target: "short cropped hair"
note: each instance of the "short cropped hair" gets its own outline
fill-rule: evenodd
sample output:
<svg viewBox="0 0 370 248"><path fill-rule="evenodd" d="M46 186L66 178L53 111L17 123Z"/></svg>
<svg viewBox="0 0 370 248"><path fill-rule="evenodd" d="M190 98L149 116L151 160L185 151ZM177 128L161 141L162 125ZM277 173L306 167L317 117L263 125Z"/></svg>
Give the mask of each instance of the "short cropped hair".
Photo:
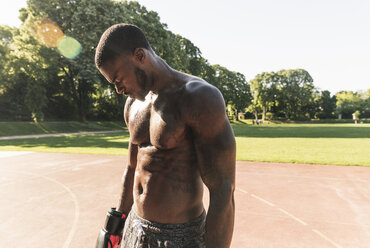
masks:
<svg viewBox="0 0 370 248"><path fill-rule="evenodd" d="M125 55L131 53L132 55L136 48L145 48L151 50L151 47L144 34L142 30L136 26L131 24L121 23L123 24L117 24L110 27L105 31L101 37L98 45L96 49L95 58L95 63L98 68L100 68L108 61L112 61L122 55Z"/></svg>

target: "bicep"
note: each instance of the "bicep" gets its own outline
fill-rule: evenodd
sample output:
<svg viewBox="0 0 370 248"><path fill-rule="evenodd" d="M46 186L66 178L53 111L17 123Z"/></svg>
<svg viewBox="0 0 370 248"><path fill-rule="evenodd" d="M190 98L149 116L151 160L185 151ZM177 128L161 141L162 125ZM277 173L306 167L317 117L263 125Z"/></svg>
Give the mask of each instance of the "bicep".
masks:
<svg viewBox="0 0 370 248"><path fill-rule="evenodd" d="M234 186L235 180L235 164L236 148L234 136L231 128L229 124L225 123L220 129L211 136L204 137L200 134L194 139L197 158L200 173L204 183L210 190L220 188L224 183L228 183Z"/></svg>
<svg viewBox="0 0 370 248"><path fill-rule="evenodd" d="M227 117L223 97L217 89L209 89L204 91L201 98L198 98L194 101L197 106L193 106L193 114L195 118L191 118L190 125L192 132L197 158L200 173L204 183L211 190L219 187L226 182L234 186L235 178L235 158L236 148L234 134Z"/></svg>

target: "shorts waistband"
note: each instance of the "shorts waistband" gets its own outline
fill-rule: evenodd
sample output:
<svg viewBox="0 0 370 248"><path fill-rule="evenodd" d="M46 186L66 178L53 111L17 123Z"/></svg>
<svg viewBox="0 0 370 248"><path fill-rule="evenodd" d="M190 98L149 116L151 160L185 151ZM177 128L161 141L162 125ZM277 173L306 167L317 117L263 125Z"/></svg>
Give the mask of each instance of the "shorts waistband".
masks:
<svg viewBox="0 0 370 248"><path fill-rule="evenodd" d="M180 234L178 235L183 235L188 232L203 232L205 225L206 214L205 209L201 215L190 221L185 223L175 224L165 224L147 220L137 215L137 213L132 209L130 212L130 221L139 222L135 224L140 224L141 228L150 232L155 233L161 233L162 235L167 233L173 235Z"/></svg>

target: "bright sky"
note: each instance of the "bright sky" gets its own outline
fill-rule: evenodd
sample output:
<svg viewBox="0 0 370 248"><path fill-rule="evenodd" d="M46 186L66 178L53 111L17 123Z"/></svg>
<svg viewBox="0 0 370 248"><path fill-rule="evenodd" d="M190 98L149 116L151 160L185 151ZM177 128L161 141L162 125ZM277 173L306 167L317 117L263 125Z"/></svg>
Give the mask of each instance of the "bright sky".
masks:
<svg viewBox="0 0 370 248"><path fill-rule="evenodd" d="M243 73L248 80L253 79L257 73L299 68L307 70L314 79L314 85L323 90L328 90L334 93L341 90L365 90L370 88L370 80L368 76L370 69L370 0L270 0L142 0L138 1L148 9L158 12L162 22L167 24L170 30L187 38L200 48L204 57L208 59L211 64L219 64L231 70ZM26 0L18 0L6 1L2 0L0 6L0 25L19 26L18 13L19 8L26 6Z"/></svg>

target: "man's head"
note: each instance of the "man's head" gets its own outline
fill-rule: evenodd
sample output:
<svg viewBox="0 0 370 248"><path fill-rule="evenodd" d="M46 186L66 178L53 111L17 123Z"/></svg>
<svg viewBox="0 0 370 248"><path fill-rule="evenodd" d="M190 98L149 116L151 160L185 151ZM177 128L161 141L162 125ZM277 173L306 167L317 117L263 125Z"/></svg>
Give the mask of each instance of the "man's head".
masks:
<svg viewBox="0 0 370 248"><path fill-rule="evenodd" d="M115 84L117 93L121 94L122 93L141 100L145 99L145 95L148 93L150 85L148 85L148 74L144 71L148 53L153 53L150 45L141 29L131 24L116 24L107 29L103 34L96 49L95 58L96 66L108 81Z"/></svg>
<svg viewBox="0 0 370 248"><path fill-rule="evenodd" d="M133 55L136 48L144 48L151 51L150 45L141 29L134 25L128 24L117 24L112 26L105 31L101 37L98 45L96 49L95 59L96 67L100 68L107 62L112 62L119 57L123 55Z"/></svg>

